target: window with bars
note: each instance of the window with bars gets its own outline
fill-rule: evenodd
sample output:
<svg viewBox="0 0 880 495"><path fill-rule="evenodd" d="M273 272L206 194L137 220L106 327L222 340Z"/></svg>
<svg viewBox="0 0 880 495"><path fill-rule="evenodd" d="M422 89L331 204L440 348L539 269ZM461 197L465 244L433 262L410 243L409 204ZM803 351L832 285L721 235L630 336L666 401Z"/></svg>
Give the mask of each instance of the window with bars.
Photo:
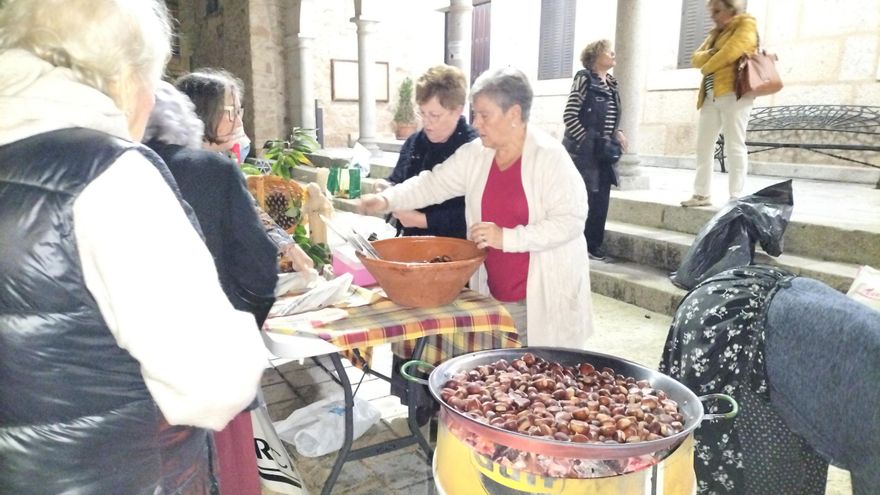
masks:
<svg viewBox="0 0 880 495"><path fill-rule="evenodd" d="M541 6L538 75L539 80L567 78L572 77L573 51L576 4L576 0L542 0Z"/></svg>
<svg viewBox="0 0 880 495"><path fill-rule="evenodd" d="M680 35L677 68L680 69L691 68L691 57L693 53L700 45L706 37L713 26L713 24L706 5L706 0L682 0L681 28Z"/></svg>

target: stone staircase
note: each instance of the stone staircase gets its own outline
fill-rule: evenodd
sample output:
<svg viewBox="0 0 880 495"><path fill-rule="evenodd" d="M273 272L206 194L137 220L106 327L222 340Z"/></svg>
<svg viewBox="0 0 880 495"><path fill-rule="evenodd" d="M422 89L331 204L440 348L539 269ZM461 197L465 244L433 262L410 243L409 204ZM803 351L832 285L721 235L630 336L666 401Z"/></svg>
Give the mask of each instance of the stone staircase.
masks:
<svg viewBox="0 0 880 495"><path fill-rule="evenodd" d="M699 230L715 214L715 208L684 208L658 202L638 201L613 196L606 228L606 248L614 260L602 263L591 262L592 291L656 312L672 315L686 291L673 285L668 276L679 267ZM851 247L878 240L874 234L792 221L786 231L784 253L775 258L756 248L755 262L780 266L797 274L820 280L833 287L844 292L848 289L864 259L855 259ZM875 266L880 257L875 257L873 261Z"/></svg>
<svg viewBox="0 0 880 495"><path fill-rule="evenodd" d="M687 195L684 191L674 193L674 202L670 203L670 191L656 191L652 190L630 195L625 191L613 191L606 234L606 247L610 256L607 262L590 261L592 291L655 312L671 315L686 292L672 284L668 277L680 264L699 230L717 211L717 207L683 208L676 203ZM757 248L756 262L778 265L795 273L820 280L837 289L845 292L851 284L860 265L880 266L880 217L869 228L853 227L849 225L835 226L835 222L817 221L810 217L794 215L785 234L784 254L774 259ZM362 192L372 192L376 178L387 177L396 162L400 142L383 144L384 155L372 162L370 178L362 179ZM350 150L341 148L325 150L310 156L315 166L345 165L352 154ZM820 183L796 188L796 206L822 200L824 192L831 187L855 187ZM315 167L298 167L293 178L303 182L315 180ZM880 204L880 192L866 186L857 190L861 194L873 194L867 207L877 217L872 205ZM355 211L356 201L336 198L334 207L343 211ZM662 177L676 172L665 168ZM845 191L840 193L844 198L854 193ZM835 196L829 196L825 200L833 203ZM771 183L779 180L766 178L765 182Z"/></svg>

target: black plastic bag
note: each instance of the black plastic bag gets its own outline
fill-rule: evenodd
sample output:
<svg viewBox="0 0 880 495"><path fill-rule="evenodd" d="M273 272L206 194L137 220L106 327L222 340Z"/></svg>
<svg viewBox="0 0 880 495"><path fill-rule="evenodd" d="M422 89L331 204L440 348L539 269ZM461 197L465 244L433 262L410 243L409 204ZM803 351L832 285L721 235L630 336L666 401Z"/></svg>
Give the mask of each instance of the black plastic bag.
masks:
<svg viewBox="0 0 880 495"><path fill-rule="evenodd" d="M771 256L779 256L783 250L783 237L791 215L793 204L792 184L789 180L772 185L753 194L745 196L722 207L699 232L677 271L669 277L675 285L689 290L705 279L728 269L750 265L753 260L756 241L760 243L763 250Z"/></svg>

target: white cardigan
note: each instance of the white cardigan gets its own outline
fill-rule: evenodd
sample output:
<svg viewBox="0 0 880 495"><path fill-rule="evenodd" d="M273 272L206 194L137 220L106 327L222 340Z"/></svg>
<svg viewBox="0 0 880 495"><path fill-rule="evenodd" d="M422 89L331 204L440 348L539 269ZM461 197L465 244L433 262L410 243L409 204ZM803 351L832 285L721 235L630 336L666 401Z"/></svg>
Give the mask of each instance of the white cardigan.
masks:
<svg viewBox="0 0 880 495"><path fill-rule="evenodd" d="M529 212L529 224L503 229L504 252L530 252L527 286L527 309L528 345L533 346L552 346L582 349L592 332L592 309L587 248L583 233L587 212L587 198L583 181L563 146L545 132L528 127L522 158L522 179ZM381 193L388 202L390 211L416 209L464 194L466 205L466 221L469 226L482 221L481 205L483 193L495 154L494 150L483 146L481 140L476 140L462 146L445 162ZM471 280L471 287L483 294L489 294L485 267L481 267Z"/></svg>

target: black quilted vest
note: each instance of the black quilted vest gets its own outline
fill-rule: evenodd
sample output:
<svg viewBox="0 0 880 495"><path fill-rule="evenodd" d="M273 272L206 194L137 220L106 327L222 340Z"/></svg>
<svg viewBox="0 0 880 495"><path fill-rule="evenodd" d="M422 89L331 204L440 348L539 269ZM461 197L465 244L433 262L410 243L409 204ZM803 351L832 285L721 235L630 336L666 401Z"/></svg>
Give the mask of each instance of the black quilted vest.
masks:
<svg viewBox="0 0 880 495"><path fill-rule="evenodd" d="M146 387L137 361L126 351L118 347L85 283L74 233L73 205L80 193L124 152L135 147L160 168L165 165L146 148L93 130L69 129L41 134L0 147L0 493L15 495L61 493L92 494L162 494L178 492L179 483L202 458L207 459L208 433L197 428L168 427ZM127 205L105 205L109 208L123 208Z"/></svg>

